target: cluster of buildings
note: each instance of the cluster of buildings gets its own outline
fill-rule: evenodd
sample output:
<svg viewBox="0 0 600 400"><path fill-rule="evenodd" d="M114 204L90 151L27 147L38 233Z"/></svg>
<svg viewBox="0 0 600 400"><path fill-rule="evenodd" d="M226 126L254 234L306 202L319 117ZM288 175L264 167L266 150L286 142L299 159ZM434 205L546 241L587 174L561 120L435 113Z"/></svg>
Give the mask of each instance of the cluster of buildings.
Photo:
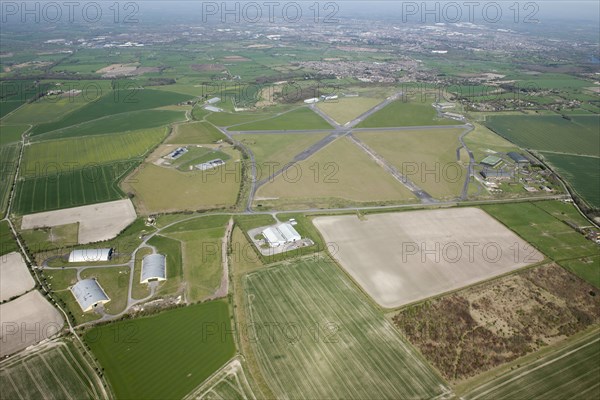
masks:
<svg viewBox="0 0 600 400"><path fill-rule="evenodd" d="M75 285L70 288L73 295L83 312L88 312L111 301L110 299L98 281L94 278L79 280ZM167 279L166 270L166 256L161 254L151 254L145 256L142 260L142 268L140 278L140 283L144 284L148 284L152 282L163 281ZM105 248L101 249L83 249L73 250L69 255L68 262L73 263L107 262L111 260L114 253L113 248Z"/></svg>

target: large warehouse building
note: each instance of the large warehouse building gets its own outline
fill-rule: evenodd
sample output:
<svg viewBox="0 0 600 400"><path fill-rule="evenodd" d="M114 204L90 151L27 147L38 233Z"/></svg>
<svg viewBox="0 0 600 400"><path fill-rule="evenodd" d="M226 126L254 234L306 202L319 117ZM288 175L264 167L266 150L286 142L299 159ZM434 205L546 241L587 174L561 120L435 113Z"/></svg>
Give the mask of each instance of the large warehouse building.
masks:
<svg viewBox="0 0 600 400"><path fill-rule="evenodd" d="M141 274L140 283L148 283L154 281L162 281L166 280L166 257L161 254L151 254L146 256L142 260L142 269Z"/></svg>
<svg viewBox="0 0 600 400"><path fill-rule="evenodd" d="M105 248L103 249L82 249L74 250L70 253L68 261L71 262L97 262L108 261L112 258L113 252L113 248Z"/></svg>
<svg viewBox="0 0 600 400"><path fill-rule="evenodd" d="M270 247L276 247L301 240L301 236L290 223L283 223L276 226L269 227L263 230L262 234Z"/></svg>
<svg viewBox="0 0 600 400"><path fill-rule="evenodd" d="M100 304L104 304L110 301L110 299L99 284L95 279L85 279L78 282L71 287L71 291L83 311L86 312L90 311Z"/></svg>

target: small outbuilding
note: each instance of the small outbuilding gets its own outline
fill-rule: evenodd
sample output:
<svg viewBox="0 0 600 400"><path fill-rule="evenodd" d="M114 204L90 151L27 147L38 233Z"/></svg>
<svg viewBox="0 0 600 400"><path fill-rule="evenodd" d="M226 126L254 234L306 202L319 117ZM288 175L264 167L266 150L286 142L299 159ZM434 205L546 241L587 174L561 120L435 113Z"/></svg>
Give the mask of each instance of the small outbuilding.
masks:
<svg viewBox="0 0 600 400"><path fill-rule="evenodd" d="M108 303L110 299L106 294L96 279L85 279L78 282L71 287L71 291L83 311L87 312L92 310L99 305Z"/></svg>
<svg viewBox="0 0 600 400"><path fill-rule="evenodd" d="M87 262L99 262L108 261L112 258L113 252L113 248L104 248L100 249L82 249L74 250L70 253L68 261L72 263Z"/></svg>
<svg viewBox="0 0 600 400"><path fill-rule="evenodd" d="M146 256L142 260L142 269L141 274L140 283L147 283L155 281L162 281L166 280L166 257L161 254L151 254Z"/></svg>

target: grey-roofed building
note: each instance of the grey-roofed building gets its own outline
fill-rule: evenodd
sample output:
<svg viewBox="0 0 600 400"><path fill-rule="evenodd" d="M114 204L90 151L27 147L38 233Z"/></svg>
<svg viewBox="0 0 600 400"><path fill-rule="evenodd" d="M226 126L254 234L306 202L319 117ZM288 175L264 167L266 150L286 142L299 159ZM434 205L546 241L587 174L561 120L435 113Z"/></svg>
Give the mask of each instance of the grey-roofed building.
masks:
<svg viewBox="0 0 600 400"><path fill-rule="evenodd" d="M514 161L518 164L529 164L530 162L530 160L521 154L520 153L512 152L508 152L507 155Z"/></svg>
<svg viewBox="0 0 600 400"><path fill-rule="evenodd" d="M142 269L141 274L140 283L148 283L152 281L162 281L166 280L166 257L161 254L151 254L146 256L142 260Z"/></svg>
<svg viewBox="0 0 600 400"><path fill-rule="evenodd" d="M74 250L70 253L68 261L71 262L97 262L108 261L112 258L113 250L112 248L103 248L101 249L82 249Z"/></svg>
<svg viewBox="0 0 600 400"><path fill-rule="evenodd" d="M96 280L97 279L85 279L78 282L71 287L71 291L83 311L86 312L91 311L92 309L100 304L104 304L110 301L110 299Z"/></svg>
<svg viewBox="0 0 600 400"><path fill-rule="evenodd" d="M514 174L515 173L511 170L497 169L492 169L488 168L481 171L480 174L484 179L498 179L500 180L509 179L513 178Z"/></svg>

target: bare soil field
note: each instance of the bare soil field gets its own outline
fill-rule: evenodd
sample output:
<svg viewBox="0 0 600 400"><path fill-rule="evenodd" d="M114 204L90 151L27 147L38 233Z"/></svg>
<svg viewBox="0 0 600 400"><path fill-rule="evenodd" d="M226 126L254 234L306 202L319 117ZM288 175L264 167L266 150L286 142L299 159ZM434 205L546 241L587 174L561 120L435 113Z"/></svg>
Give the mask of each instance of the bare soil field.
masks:
<svg viewBox="0 0 600 400"><path fill-rule="evenodd" d="M22 294L31 289L35 286L35 282L28 269L20 253L16 252L13 252L0 257L0 301L5 301L11 298Z"/></svg>
<svg viewBox="0 0 600 400"><path fill-rule="evenodd" d="M136 213L132 203L129 199L120 200L72 208L25 215L22 220L21 229L24 230L45 227L50 227L75 223L79 223L78 238L78 243L83 244L111 239L113 238L136 219Z"/></svg>
<svg viewBox="0 0 600 400"><path fill-rule="evenodd" d="M53 336L63 327L64 321L59 311L52 306L41 294L39 291L32 291L23 296L4 304L0 304L0 323L1 327L0 338L2 345L0 348L0 357L14 353L34 344Z"/></svg>
<svg viewBox="0 0 600 400"><path fill-rule="evenodd" d="M457 382L476 375L539 349L544 346L558 342L600 321L600 293L594 287L555 264L550 264L532 269L431 301L404 309L393 317L393 321L430 362L450 381Z"/></svg>
<svg viewBox="0 0 600 400"><path fill-rule="evenodd" d="M458 208L454 209L435 210L369 215L361 219L354 215L319 217L312 220L330 246L335 249L333 256L370 296L383 307L394 308L485 280L543 260L543 255L482 210L475 208Z"/></svg>

